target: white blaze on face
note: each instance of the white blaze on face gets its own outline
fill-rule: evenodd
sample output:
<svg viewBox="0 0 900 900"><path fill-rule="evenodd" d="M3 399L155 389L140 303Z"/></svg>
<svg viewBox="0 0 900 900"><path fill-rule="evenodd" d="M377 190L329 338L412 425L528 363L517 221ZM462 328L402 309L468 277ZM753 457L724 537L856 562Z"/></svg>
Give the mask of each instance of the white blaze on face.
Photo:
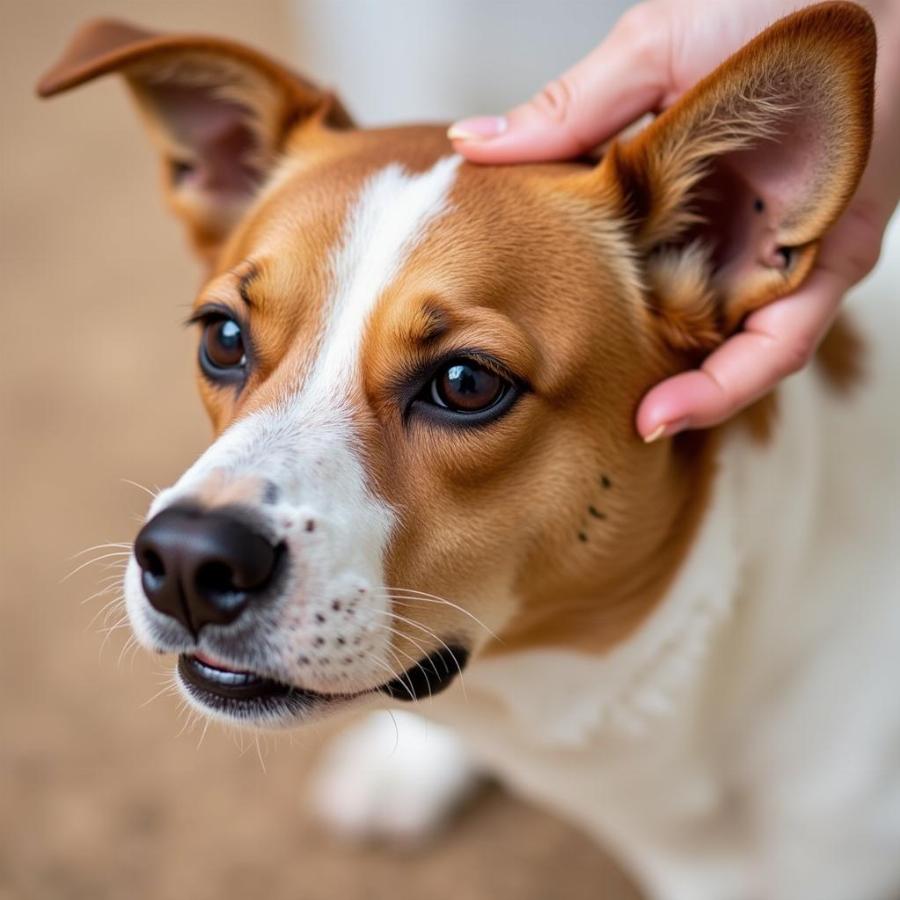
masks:
<svg viewBox="0 0 900 900"><path fill-rule="evenodd" d="M213 478L227 484L247 477L276 484L278 504L266 506L260 496L256 509L271 526L274 537L287 545L292 563L280 600L260 623L258 641L249 641L244 659L230 661L315 690L355 690L381 683L413 663L390 653L390 604L378 590L383 582L382 559L395 516L371 491L356 442L350 400L360 380L359 356L367 324L378 301L429 228L445 210L461 158L450 155L422 174L410 174L397 165L389 165L367 180L349 214L344 233L331 255L332 296L324 312L319 352L302 387L286 385L281 401L234 424L208 449L174 486L158 495L150 510L152 515L175 503L187 502ZM144 598L133 558L125 589L137 636L152 645L154 617L159 618ZM214 638L201 636L201 644L216 652Z"/></svg>
<svg viewBox="0 0 900 900"><path fill-rule="evenodd" d="M401 269L405 260L431 224L446 209L448 195L461 160L460 156L448 156L422 175L409 175L397 164L389 165L369 180L349 218L344 239L333 256L332 271L335 286L330 307L326 312L322 349L304 393L304 401L331 403L344 393L358 371L359 352L368 319L380 296Z"/></svg>

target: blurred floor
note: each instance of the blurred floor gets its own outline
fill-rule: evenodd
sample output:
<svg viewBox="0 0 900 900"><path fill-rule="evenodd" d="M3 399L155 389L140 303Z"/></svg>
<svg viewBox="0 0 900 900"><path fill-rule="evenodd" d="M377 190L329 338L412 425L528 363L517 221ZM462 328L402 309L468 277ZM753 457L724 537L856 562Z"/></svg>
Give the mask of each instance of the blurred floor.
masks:
<svg viewBox="0 0 900 900"><path fill-rule="evenodd" d="M0 633L0 899L69 898L331 900L429 898L542 900L633 897L604 857L582 837L559 822L497 793L480 803L433 851L405 856L343 848L321 832L303 809L304 779L325 733L320 730L262 742L265 771L251 739L242 754L234 737L214 725L202 742L199 726L183 732L177 701L165 695L146 703L159 690L169 663L121 653L127 630L114 630L101 653L104 597L82 602L118 570L93 565L60 584L76 552L101 542L131 539L148 498L123 478L152 485L169 483L204 446L208 431L192 385L192 343L180 325L198 277L157 194L155 162L119 84L111 79L46 104L33 100L32 85L78 23L88 16L114 14L159 27L200 29L236 36L290 59L295 20L285 5L218 0L175 2L3 1L0 40L2 122L0 272L2 279L0 482L2 615Z"/></svg>

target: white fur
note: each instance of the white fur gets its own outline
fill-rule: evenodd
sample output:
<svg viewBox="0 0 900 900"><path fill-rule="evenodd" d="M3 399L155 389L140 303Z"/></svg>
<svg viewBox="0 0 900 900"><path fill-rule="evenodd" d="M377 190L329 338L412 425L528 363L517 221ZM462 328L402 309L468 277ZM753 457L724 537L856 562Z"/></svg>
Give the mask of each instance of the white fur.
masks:
<svg viewBox="0 0 900 900"><path fill-rule="evenodd" d="M713 501L691 553L668 596L632 638L604 657L561 651L530 651L473 663L466 675L466 697L456 686L427 704L428 714L459 729L480 759L515 788L581 825L617 852L654 900L880 900L900 891L900 464L900 425L895 394L900 378L900 305L895 301L900 226L895 226L881 274L864 290L868 303L857 312L871 342L870 385L853 397L839 398L810 369L781 389L779 423L772 444L761 447L736 431L722 450ZM278 405L235 424L153 507L153 512L189 494L208 478L260 476L276 481L283 495L271 524L304 562L268 629L265 656L272 676L323 691L377 684L398 664L388 654L387 605L370 591L382 581L381 556L394 516L367 488L347 399L358 383L359 348L368 316L419 237L445 208L458 161L448 158L423 175L407 175L391 166L369 181L334 257L334 295L320 353L304 386ZM402 737L395 756L365 758L366 731L348 739L319 796L347 832L405 835L434 828L471 780L472 766L452 738ZM126 594L138 636L151 643L158 624L143 598L132 561ZM370 643L347 671L336 666L336 640L363 636ZM328 654L301 668L297 658L313 651L314 636L326 636ZM356 598L354 623L330 605ZM319 525L311 536L301 526L309 518ZM314 614L327 616L319 631Z"/></svg>
<svg viewBox="0 0 900 900"><path fill-rule="evenodd" d="M849 399L835 395L812 369L792 379L781 389L779 422L773 446L762 448L737 432L722 452L713 505L691 554L666 600L632 639L603 658L559 651L536 651L475 663L467 674L468 703L452 693L434 703L434 713L459 727L486 762L519 790L577 821L622 855L652 897L662 900L799 900L877 900L900 892L900 456L900 426L895 393L900 380L900 307L897 303L899 222L885 248L885 264L851 308L870 342L869 384Z"/></svg>
<svg viewBox="0 0 900 900"><path fill-rule="evenodd" d="M466 698L454 689L430 702L425 712L460 731L483 763L517 790L579 824L618 854L653 900L879 900L900 895L900 451L900 424L895 393L900 380L900 303L900 220L886 243L882 268L849 306L869 341L868 385L848 398L837 396L812 368L782 386L775 442L763 448L736 432L722 450L713 503L688 559L665 601L630 640L604 657L560 650L529 651L473 663L466 675Z"/></svg>
<svg viewBox="0 0 900 900"><path fill-rule="evenodd" d="M332 294L326 310L323 338L308 378L279 402L232 425L172 487L159 493L151 507L149 517L175 503L188 501L213 479L225 484L247 478L275 482L281 499L275 508L258 505L276 542L285 541L294 564L282 598L237 658L233 649L222 650L212 627L201 632L200 647L227 663L324 693L353 693L388 681L414 663L392 652L390 606L383 592L382 559L395 516L369 489L353 423L353 395L360 382L359 351L370 314L416 244L444 209L461 158L449 155L420 175L390 164L367 180L349 214L344 234L332 254ZM179 652L193 649L186 635L173 635L173 624L146 603L136 562L132 557L125 580L127 607L137 636L145 645Z"/></svg>
<svg viewBox="0 0 900 900"><path fill-rule="evenodd" d="M313 783L313 802L319 815L341 836L355 840L378 840L408 845L419 843L433 836L480 783L480 771L465 746L453 731L413 714L397 711L370 714L340 735L331 745Z"/></svg>
<svg viewBox="0 0 900 900"><path fill-rule="evenodd" d="M305 391L308 402L314 397L326 405L333 404L336 390L346 391L352 378L358 373L360 345L370 313L384 290L400 270L404 260L432 222L445 210L448 196L462 158L453 154L442 159L422 175L410 175L398 164L390 164L369 180L350 218L344 240L333 256L332 267L336 286L331 307L327 310L323 347Z"/></svg>

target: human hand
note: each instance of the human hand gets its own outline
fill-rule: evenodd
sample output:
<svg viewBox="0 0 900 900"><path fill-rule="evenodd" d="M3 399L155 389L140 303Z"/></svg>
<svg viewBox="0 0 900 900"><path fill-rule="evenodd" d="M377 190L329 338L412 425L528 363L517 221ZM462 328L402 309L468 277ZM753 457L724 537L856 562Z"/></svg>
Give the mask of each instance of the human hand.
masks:
<svg viewBox="0 0 900 900"><path fill-rule="evenodd" d="M504 163L567 158L588 152L648 112L660 112L767 25L797 8L792 0L730 0L711 5L699 0L650 0L632 7L594 51L529 101L501 117L481 117L456 123L448 132L458 152L475 162ZM707 427L723 421L773 388L780 380L804 367L833 321L845 292L870 271L878 258L882 234L900 195L900 105L894 100L900 88L900 55L880 56L877 69L875 134L869 164L851 205L822 242L815 268L798 291L751 314L741 330L710 355L697 370L681 373L652 388L642 400L637 415L637 429L647 441L688 429ZM900 47L900 0L872 0L864 4L875 19L881 47Z"/></svg>

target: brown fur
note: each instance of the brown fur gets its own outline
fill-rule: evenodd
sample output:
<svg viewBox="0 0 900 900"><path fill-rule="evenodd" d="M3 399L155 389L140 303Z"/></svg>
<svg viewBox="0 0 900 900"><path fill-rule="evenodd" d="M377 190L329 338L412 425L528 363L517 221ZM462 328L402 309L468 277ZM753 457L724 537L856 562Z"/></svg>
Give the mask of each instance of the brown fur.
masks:
<svg viewBox="0 0 900 900"><path fill-rule="evenodd" d="M634 433L633 416L642 394L661 378L691 366L736 327L747 312L796 288L810 269L819 239L848 201L863 169L870 135L874 45L870 21L859 8L841 2L810 8L775 25L716 71L629 143L616 145L598 166L460 167L449 210L415 248L407 264L380 298L365 332L359 389L351 399L372 485L401 518L386 559L387 584L450 598L502 635L493 652L551 643L601 652L630 635L665 594L701 523L714 475L717 433L692 434L647 446ZM340 236L347 209L366 177L391 161L422 172L451 150L439 128L354 131L327 96L250 51L210 39L145 37L134 33L113 36L95 55L78 48L41 83L46 94L120 67L138 83L175 53L187 53L190 68L226 75L252 113L272 173L268 184L232 225L208 229L206 215L189 205L180 207L212 265L211 280L197 298L198 307L213 299L250 324L254 370L242 392L200 384L216 429L301 387L318 348L332 278L324 261ZM835 160L783 203L776 190L739 275L716 268L704 234L704 190L754 174L753 153L802 99ZM402 416L396 385L406 370L447 350L477 348L496 357L530 387L511 411L488 428L455 430ZM396 601L397 613L410 621L397 647L410 655L427 643L422 627L476 645L485 638L468 617L449 607L411 598ZM822 349L825 366L840 381L853 355L845 333L837 330ZM773 427L774 400L763 400L745 419L759 440ZM771 242L796 248L786 269L769 252ZM211 503L235 501L212 490Z"/></svg>
<svg viewBox="0 0 900 900"><path fill-rule="evenodd" d="M247 207L238 197L226 203L217 202L200 191L181 188L172 180L172 166L196 161L197 147L192 147L167 111L173 91L208 93L221 102L231 103L249 134L244 163L262 173L269 171L282 149L284 141L299 121L313 120L333 128L349 127L352 121L338 100L258 51L229 40L202 35L162 35L114 20L98 20L85 24L73 38L59 62L42 77L37 88L40 95L46 98L108 73L117 72L124 75L161 157L163 188L173 212L186 223L195 251L207 262L212 263L227 233L233 229Z"/></svg>
<svg viewBox="0 0 900 900"><path fill-rule="evenodd" d="M817 350L816 363L831 386L840 393L849 392L862 381L865 371L863 359L865 350L864 342L847 316L842 314L836 320Z"/></svg>
<svg viewBox="0 0 900 900"><path fill-rule="evenodd" d="M848 3L831 3L810 7L775 24L743 48L628 143L614 145L604 164L622 186L621 207L631 219L636 241L647 253L659 316L680 336L716 335L706 346L733 332L749 312L795 289L810 272L819 240L844 209L864 170L871 138L875 57L875 28L866 13ZM710 181L726 182L726 205L745 204L744 217L752 221L751 203L762 199L764 232L745 248L745 256L711 273L702 254L693 250L689 275L679 271L671 299L656 284L657 250L665 250L672 270L673 247L691 246L692 235L704 235L704 188ZM776 167L813 165L820 156L819 172L793 191L753 161L762 149L774 157ZM811 147L799 148L781 135L796 122L816 135ZM677 287L685 279L708 282L708 291L695 291L693 303ZM792 250L792 264L782 269L775 251L783 246ZM828 170L839 170L839 177L829 177Z"/></svg>

